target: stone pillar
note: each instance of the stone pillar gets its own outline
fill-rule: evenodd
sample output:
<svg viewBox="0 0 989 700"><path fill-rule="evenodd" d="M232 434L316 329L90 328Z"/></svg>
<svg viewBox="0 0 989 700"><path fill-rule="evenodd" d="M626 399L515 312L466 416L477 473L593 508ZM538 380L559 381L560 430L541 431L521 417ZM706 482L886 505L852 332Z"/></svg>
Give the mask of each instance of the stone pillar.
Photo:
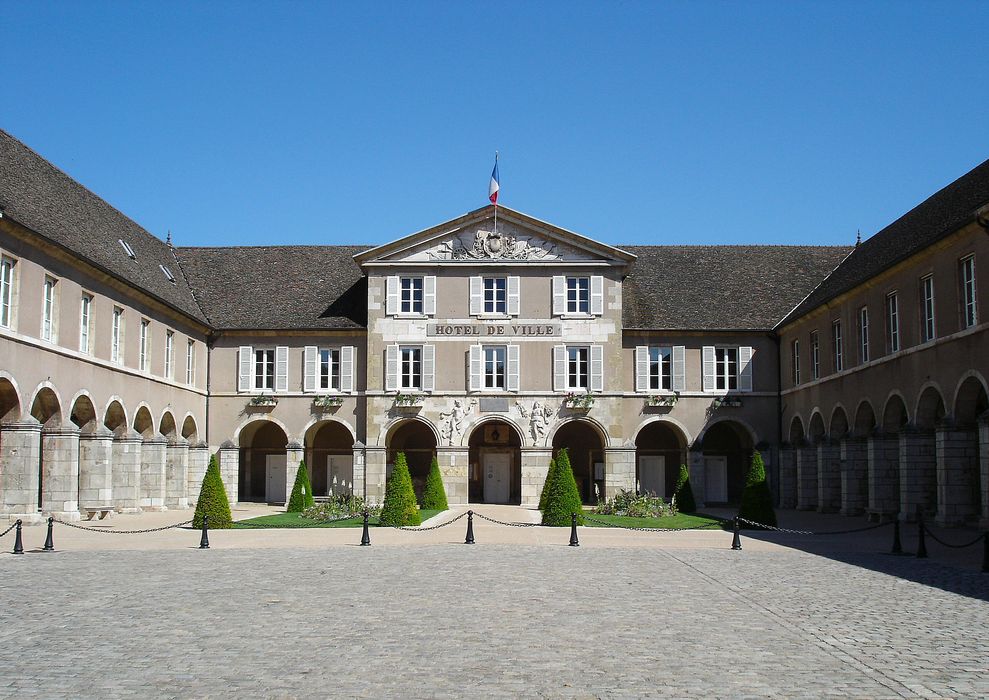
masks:
<svg viewBox="0 0 989 700"><path fill-rule="evenodd" d="M936 434L937 484L937 523L944 526L959 525L978 517L981 504L977 492L976 477L980 468L979 459L979 435L975 428L964 429L951 426L938 427Z"/></svg>
<svg viewBox="0 0 989 700"><path fill-rule="evenodd" d="M818 485L817 502L817 511L824 513L837 513L841 507L841 473L840 469L841 449L838 443L828 440L817 444Z"/></svg>
<svg viewBox="0 0 989 700"><path fill-rule="evenodd" d="M781 447L779 451L779 508L784 509L791 509L796 508L797 500L796 450L791 447Z"/></svg>
<svg viewBox="0 0 989 700"><path fill-rule="evenodd" d="M621 490L635 491L636 455L636 449L634 445L630 447L612 448L605 448L605 487L603 496L606 500L612 498Z"/></svg>
<svg viewBox="0 0 989 700"><path fill-rule="evenodd" d="M143 439L140 434L123 426L115 430L112 451L112 492L114 508L120 513L141 513L140 499L141 468Z"/></svg>
<svg viewBox="0 0 989 700"><path fill-rule="evenodd" d="M112 482L113 478L112 464L113 434L104 424L92 420L79 434L79 485L78 489L80 509L113 506Z"/></svg>
<svg viewBox="0 0 989 700"><path fill-rule="evenodd" d="M702 507L703 508L707 499L706 492L706 473L704 457L702 451L695 451L691 450L688 454L688 471L692 489L695 499L695 503L699 511Z"/></svg>
<svg viewBox="0 0 989 700"><path fill-rule="evenodd" d="M552 449L522 447L521 452L521 506L538 507L541 493L549 470L549 464L552 457Z"/></svg>
<svg viewBox="0 0 989 700"><path fill-rule="evenodd" d="M387 450L383 447L369 447L366 448L365 466L366 496L369 503L376 504L383 503L385 491L387 460Z"/></svg>
<svg viewBox="0 0 989 700"><path fill-rule="evenodd" d="M188 442L180 436L176 435L169 440L166 449L166 464L165 505L171 509L185 509L189 508L188 481L188 465L189 451Z"/></svg>
<svg viewBox="0 0 989 700"><path fill-rule="evenodd" d="M897 436L880 434L869 438L867 444L869 487L869 499L868 512L871 519L882 520L898 512L900 499L899 492L899 440Z"/></svg>
<svg viewBox="0 0 989 700"><path fill-rule="evenodd" d="M848 437L840 441L841 477L842 500L840 514L848 516L859 515L865 512L868 506L868 460L867 439L858 437Z"/></svg>
<svg viewBox="0 0 989 700"><path fill-rule="evenodd" d="M62 520L80 520L78 497L79 493L79 428L70 422L62 424L49 422L42 429L42 512Z"/></svg>
<svg viewBox="0 0 989 700"><path fill-rule="evenodd" d="M979 526L981 530L989 530L989 413L983 413L978 420L980 470L980 486L981 516Z"/></svg>
<svg viewBox="0 0 989 700"><path fill-rule="evenodd" d="M817 508L818 486L818 452L816 446L804 446L796 449L797 495L797 510L813 510Z"/></svg>
<svg viewBox="0 0 989 700"><path fill-rule="evenodd" d="M447 499L449 504L467 504L469 499L468 492L469 448L459 447L437 447L437 459Z"/></svg>
<svg viewBox="0 0 989 700"><path fill-rule="evenodd" d="M187 488L188 501L190 506L194 507L198 499L204 477L208 467L210 454L206 442L201 441L189 447L188 453Z"/></svg>
<svg viewBox="0 0 989 700"><path fill-rule="evenodd" d="M366 493L365 486L365 446L363 442L357 440L352 447L353 481L352 495L364 498Z"/></svg>
<svg viewBox="0 0 989 700"><path fill-rule="evenodd" d="M140 490L140 505L143 510L150 511L163 511L168 509L165 504L166 492L166 454L167 440L163 435L156 433L144 439L142 446Z"/></svg>
<svg viewBox="0 0 989 700"><path fill-rule="evenodd" d="M29 415L19 420L0 424L0 514L12 521L20 519L27 523L35 524L42 522L38 509L39 471L41 444L41 424Z"/></svg>
<svg viewBox="0 0 989 700"><path fill-rule="evenodd" d="M221 445L218 451L218 461L220 472L229 501L231 505L237 504L239 497L239 488L240 452L238 447L231 440L226 440Z"/></svg>
<svg viewBox="0 0 989 700"><path fill-rule="evenodd" d="M286 447L286 463L287 467L286 486L286 490L284 498L284 504L288 505L294 485L300 462L304 460L304 446L296 441L290 441ZM312 482L312 478L311 465L306 465L310 483Z"/></svg>
<svg viewBox="0 0 989 700"><path fill-rule="evenodd" d="M937 466L935 433L928 431L920 431L910 428L904 428L899 435L900 495L899 518L904 521L915 521L918 506L922 508L925 515L934 515L937 510Z"/></svg>

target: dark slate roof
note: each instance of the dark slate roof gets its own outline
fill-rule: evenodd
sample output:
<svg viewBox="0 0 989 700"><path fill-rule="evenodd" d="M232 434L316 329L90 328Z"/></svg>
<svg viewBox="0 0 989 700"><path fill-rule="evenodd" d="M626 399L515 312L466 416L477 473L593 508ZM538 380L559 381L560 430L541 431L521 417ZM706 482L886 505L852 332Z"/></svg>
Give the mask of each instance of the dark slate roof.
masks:
<svg viewBox="0 0 989 700"><path fill-rule="evenodd" d="M175 250L185 273L196 292L196 296L212 327L218 330L248 329L269 330L365 328L367 321L367 281L352 258L371 246L260 246L256 247L182 247Z"/></svg>
<svg viewBox="0 0 989 700"><path fill-rule="evenodd" d="M4 215L106 272L140 289L200 322L206 321L187 282L173 257L169 246L67 175L5 131L0 130L0 206L4 207ZM119 243L119 239L127 241L137 258L132 260ZM175 275L175 283L170 282L158 266L163 264Z"/></svg>
<svg viewBox="0 0 989 700"><path fill-rule="evenodd" d="M623 324L626 329L688 330L770 330L824 278L850 251L851 247L789 246L630 246L619 246L638 257L623 287Z"/></svg>
<svg viewBox="0 0 989 700"><path fill-rule="evenodd" d="M989 159L938 192L858 246L835 271L778 325L783 325L863 283L887 269L951 234L969 222L977 209L989 202Z"/></svg>

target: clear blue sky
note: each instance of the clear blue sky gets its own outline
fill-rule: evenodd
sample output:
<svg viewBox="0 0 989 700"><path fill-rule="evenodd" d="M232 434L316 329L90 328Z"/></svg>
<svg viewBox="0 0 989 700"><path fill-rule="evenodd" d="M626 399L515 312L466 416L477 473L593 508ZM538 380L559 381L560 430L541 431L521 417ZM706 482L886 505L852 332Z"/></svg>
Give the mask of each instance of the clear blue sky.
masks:
<svg viewBox="0 0 989 700"><path fill-rule="evenodd" d="M858 227L868 236L989 156L989 55L986 51L987 2L602 2L189 3L7 2L2 8L3 44L0 50L0 125L157 235L171 229L178 245L382 243L485 205L494 150L500 150L503 204L609 243L852 243Z"/></svg>

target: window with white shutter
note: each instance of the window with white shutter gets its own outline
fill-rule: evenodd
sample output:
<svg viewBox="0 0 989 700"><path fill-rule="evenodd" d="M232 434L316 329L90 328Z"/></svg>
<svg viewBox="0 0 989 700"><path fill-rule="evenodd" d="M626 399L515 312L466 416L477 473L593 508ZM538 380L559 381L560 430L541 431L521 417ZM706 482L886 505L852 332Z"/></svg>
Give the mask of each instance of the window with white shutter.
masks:
<svg viewBox="0 0 989 700"><path fill-rule="evenodd" d="M481 315L483 307L482 305L483 301L482 292L483 279L479 276L471 276L469 279L469 303L470 315Z"/></svg>
<svg viewBox="0 0 989 700"><path fill-rule="evenodd" d="M558 345L553 347L553 378L554 376L553 386L555 391L566 391L567 387L567 347L564 345Z"/></svg>
<svg viewBox="0 0 989 700"><path fill-rule="evenodd" d="M480 391L482 384L482 346L478 345L472 345L469 349L469 391Z"/></svg>
<svg viewBox="0 0 989 700"><path fill-rule="evenodd" d="M552 311L553 315L563 315L566 311L566 277L562 276L553 276L552 281Z"/></svg>
<svg viewBox="0 0 989 700"><path fill-rule="evenodd" d="M252 346L240 346L238 353L238 365L239 369L238 376L238 392L249 392L253 384L253 365L254 355Z"/></svg>
<svg viewBox="0 0 989 700"><path fill-rule="evenodd" d="M275 353L275 391L280 392L288 392L288 346L277 346Z"/></svg>
<svg viewBox="0 0 989 700"><path fill-rule="evenodd" d="M399 387L399 345L389 345L386 347L385 370L385 391L397 391Z"/></svg>
<svg viewBox="0 0 989 700"><path fill-rule="evenodd" d="M520 278L517 276L509 276L507 279L507 313L512 316L518 316L520 313Z"/></svg>
<svg viewBox="0 0 989 700"><path fill-rule="evenodd" d="M303 387L305 392L312 392L316 391L317 361L318 349L316 346L305 346L304 351L304 382Z"/></svg>
<svg viewBox="0 0 989 700"><path fill-rule="evenodd" d="M590 313L593 315L603 315L604 311L604 305L603 276L595 275L590 278Z"/></svg>
<svg viewBox="0 0 989 700"><path fill-rule="evenodd" d="M678 346L674 345L672 350L673 368L672 387L674 392L682 392L686 390L685 383L685 346Z"/></svg>
<svg viewBox="0 0 989 700"><path fill-rule="evenodd" d="M702 364L703 382L702 387L705 392L710 392L715 390L715 346L703 346L702 351Z"/></svg>
<svg viewBox="0 0 989 700"><path fill-rule="evenodd" d="M355 346L342 346L340 353L340 392L350 393L354 391L354 364Z"/></svg>
<svg viewBox="0 0 989 700"><path fill-rule="evenodd" d="M435 346L430 344L422 346L422 383L421 387L423 391L430 392L434 391L435 357Z"/></svg>
<svg viewBox="0 0 989 700"><path fill-rule="evenodd" d="M520 357L518 345L509 345L507 348L507 390L514 392L519 391L520 383Z"/></svg>
<svg viewBox="0 0 989 700"><path fill-rule="evenodd" d="M635 392L646 392L649 386L649 346L637 346L634 351L635 371Z"/></svg>
<svg viewBox="0 0 989 700"><path fill-rule="evenodd" d="M399 313L399 280L398 276L388 276L386 279L386 315L395 315Z"/></svg>
<svg viewBox="0 0 989 700"><path fill-rule="evenodd" d="M752 361L753 353L752 347L744 346L738 347L738 376L737 387L740 392L751 392L753 388Z"/></svg>
<svg viewBox="0 0 989 700"><path fill-rule="evenodd" d="M435 315L436 311L436 276L425 276L423 279L423 304L422 313L429 316Z"/></svg>
<svg viewBox="0 0 989 700"><path fill-rule="evenodd" d="M589 391L603 391L603 346L599 345L592 345L590 348L590 372Z"/></svg>

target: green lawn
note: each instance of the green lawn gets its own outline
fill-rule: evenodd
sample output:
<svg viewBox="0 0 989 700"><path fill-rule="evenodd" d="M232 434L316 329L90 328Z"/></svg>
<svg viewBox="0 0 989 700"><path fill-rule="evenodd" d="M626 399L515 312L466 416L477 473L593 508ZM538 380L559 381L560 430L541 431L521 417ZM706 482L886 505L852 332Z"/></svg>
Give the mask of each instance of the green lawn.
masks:
<svg viewBox="0 0 989 700"><path fill-rule="evenodd" d="M321 522L305 519L298 513L279 513L240 521L234 523L234 529L283 528L349 528L362 527L363 519L359 516L353 518L331 522ZM421 510L420 514L423 522L439 513L439 510ZM370 526L379 527L376 517L371 517L369 521Z"/></svg>
<svg viewBox="0 0 989 700"><path fill-rule="evenodd" d="M651 528L690 528L710 525L710 530L715 531L718 520L702 514L688 514L680 513L676 515L659 518L644 518L608 515L598 515L585 511L585 515L589 515L597 520L608 522L609 526L587 520L585 524L591 527L604 527L613 526Z"/></svg>

